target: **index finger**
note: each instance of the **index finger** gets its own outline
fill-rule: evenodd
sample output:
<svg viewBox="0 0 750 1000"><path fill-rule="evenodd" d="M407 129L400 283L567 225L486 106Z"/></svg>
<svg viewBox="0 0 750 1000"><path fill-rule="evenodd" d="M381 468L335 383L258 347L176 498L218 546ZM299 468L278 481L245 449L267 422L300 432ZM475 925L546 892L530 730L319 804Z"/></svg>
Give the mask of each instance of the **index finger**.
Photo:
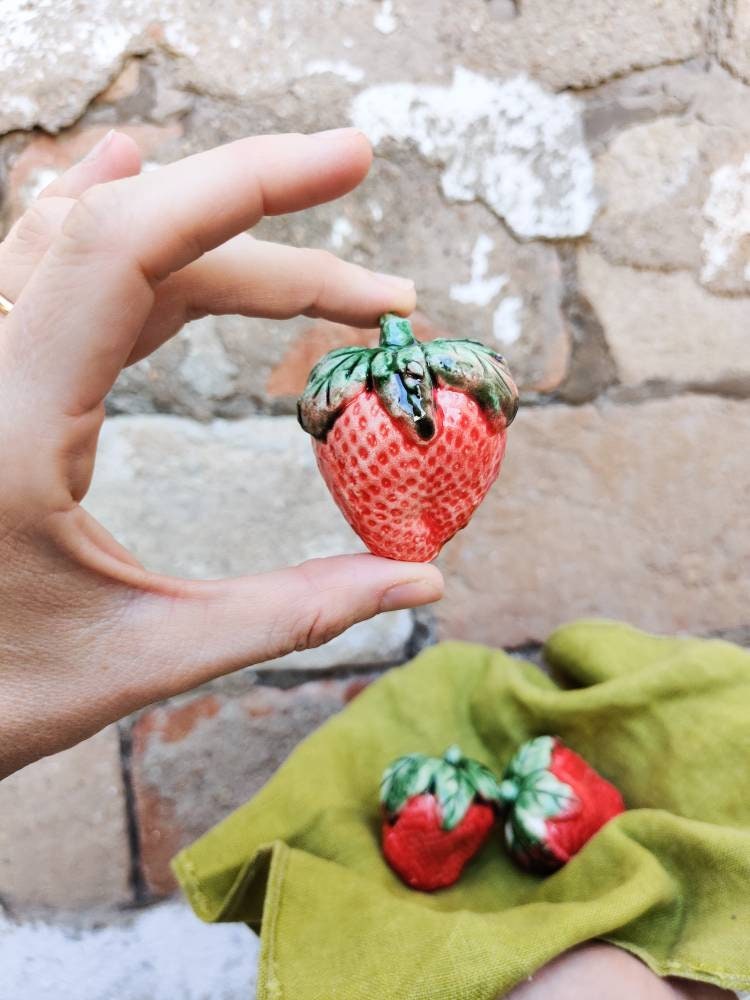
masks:
<svg viewBox="0 0 750 1000"><path fill-rule="evenodd" d="M354 128L310 135L263 136L239 140L142 175L94 187L84 194L69 214L60 232L24 289L3 331L7 350L21 362L21 370L33 371L35 383L43 385L45 400L66 414L84 413L99 405L120 371L153 305L153 288L159 281L257 222L263 216L295 211L338 197L355 187L367 173L372 155L368 140Z"/></svg>

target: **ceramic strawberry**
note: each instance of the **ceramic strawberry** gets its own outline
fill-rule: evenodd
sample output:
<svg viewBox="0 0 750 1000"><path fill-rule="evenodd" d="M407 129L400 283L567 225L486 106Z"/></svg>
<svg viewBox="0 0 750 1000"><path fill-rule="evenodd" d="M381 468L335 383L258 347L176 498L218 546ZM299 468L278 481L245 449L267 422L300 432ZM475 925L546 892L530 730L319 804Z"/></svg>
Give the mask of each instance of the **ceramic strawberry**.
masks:
<svg viewBox="0 0 750 1000"><path fill-rule="evenodd" d="M499 787L500 798L507 808L505 839L510 854L523 868L539 873L547 873L562 867L609 820L626 809L620 792L556 737L540 736L525 743L517 752L508 766Z"/></svg>
<svg viewBox="0 0 750 1000"><path fill-rule="evenodd" d="M383 774L380 795L384 816L382 827L382 848L387 861L406 884L413 888L428 891L444 888L456 882L466 864L480 849L488 838L494 822L498 788L492 773L479 762L463 756L459 747L448 748L442 759L415 753L398 758Z"/></svg>
<svg viewBox="0 0 750 1000"><path fill-rule="evenodd" d="M298 405L299 423L312 436L319 469L342 513L373 554L411 561L433 560L447 540L464 527L498 475L505 448L507 428L517 411L518 393L503 357L477 341L441 339L423 343L416 341L408 320L389 314L382 317L380 343L377 348L353 347L332 350L314 367Z"/></svg>

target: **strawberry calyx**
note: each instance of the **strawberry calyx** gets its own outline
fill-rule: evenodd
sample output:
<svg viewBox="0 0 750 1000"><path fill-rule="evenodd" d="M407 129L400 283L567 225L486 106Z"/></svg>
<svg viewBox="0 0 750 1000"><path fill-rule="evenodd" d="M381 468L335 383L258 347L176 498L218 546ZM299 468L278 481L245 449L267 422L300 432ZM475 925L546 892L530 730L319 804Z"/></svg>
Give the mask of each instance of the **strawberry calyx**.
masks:
<svg viewBox="0 0 750 1000"><path fill-rule="evenodd" d="M394 314L386 314L380 318L380 342L377 348L355 346L336 349L325 355L313 368L298 404L298 419L304 430L323 442L346 406L362 391L375 391L384 408L410 439L423 444L429 443L438 433L439 422L434 399L434 388L445 387L465 392L479 405L490 425L499 431L511 423L518 408L518 392L504 358L487 346L475 340L439 339L423 343L415 338L409 321Z"/></svg>
<svg viewBox="0 0 750 1000"><path fill-rule="evenodd" d="M581 804L574 790L567 784L559 780L553 772L553 754L559 741L553 736L541 736L528 741L520 747L508 765L498 788L499 801L507 808L505 838L509 849L515 856L534 855L548 848L548 824L563 817L568 818L580 810Z"/></svg>
<svg viewBox="0 0 750 1000"><path fill-rule="evenodd" d="M380 788L380 800L386 814L391 820L395 820L409 801L420 795L433 795L440 808L441 828L449 832L459 825L474 802L478 800L491 805L499 801L498 784L490 770L474 759L465 757L458 746L452 746L446 750L442 757L432 757L417 753L407 755L397 758L384 772Z"/></svg>

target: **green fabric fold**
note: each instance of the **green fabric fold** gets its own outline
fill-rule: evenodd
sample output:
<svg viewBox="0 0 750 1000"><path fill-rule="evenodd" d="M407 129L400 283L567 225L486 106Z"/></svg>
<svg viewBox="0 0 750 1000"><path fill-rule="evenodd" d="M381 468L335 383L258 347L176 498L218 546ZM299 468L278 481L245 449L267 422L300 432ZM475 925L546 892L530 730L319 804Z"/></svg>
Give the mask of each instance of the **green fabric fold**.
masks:
<svg viewBox="0 0 750 1000"><path fill-rule="evenodd" d="M735 989L750 989L750 654L728 642L654 637L614 622L582 622L557 630L544 650L558 684L531 663L476 645L449 642L430 649L369 687L349 706L305 741L259 794L175 858L174 870L198 916L207 921L243 921L262 934L258 1000L358 1000L375 996L403 1000L494 1000L572 945L594 938L606 939L638 955L658 974L684 976ZM621 789L630 810L609 823L562 871L543 879L513 866L502 848L501 825L455 887L432 895L405 888L383 861L379 848L378 782L383 769L394 757L417 750L438 756L452 742L499 774L520 743L544 732L558 735Z"/></svg>

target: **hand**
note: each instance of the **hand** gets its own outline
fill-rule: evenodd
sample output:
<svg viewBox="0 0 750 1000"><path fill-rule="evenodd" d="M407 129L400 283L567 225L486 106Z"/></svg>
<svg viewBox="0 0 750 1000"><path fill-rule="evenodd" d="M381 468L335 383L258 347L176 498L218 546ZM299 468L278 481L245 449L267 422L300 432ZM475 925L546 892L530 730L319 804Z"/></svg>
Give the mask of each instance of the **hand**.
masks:
<svg viewBox="0 0 750 1000"><path fill-rule="evenodd" d="M142 175L136 146L123 134L111 133L90 155L47 188L0 244L0 289L16 306L0 323L0 567L0 776L87 737L105 725L153 701L169 697L231 670L325 642L351 625L383 611L425 604L441 596L442 580L436 568L360 555L314 560L291 569L214 583L179 580L147 571L79 505L91 482L105 397L123 367L151 353L187 321L213 312L282 318L300 314L371 327L385 310L408 314L416 304L413 283L369 272L322 252L260 242L242 233L264 216L294 211L336 198L355 187L367 173L372 154L364 135L348 129L310 136L288 135L244 139Z"/></svg>

